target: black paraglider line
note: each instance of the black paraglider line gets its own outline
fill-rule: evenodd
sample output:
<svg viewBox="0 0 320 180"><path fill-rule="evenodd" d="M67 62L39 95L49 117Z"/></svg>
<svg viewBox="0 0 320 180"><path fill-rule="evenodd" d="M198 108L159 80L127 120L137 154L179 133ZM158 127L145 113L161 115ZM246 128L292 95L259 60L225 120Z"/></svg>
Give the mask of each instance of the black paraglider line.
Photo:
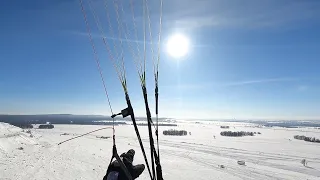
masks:
<svg viewBox="0 0 320 180"><path fill-rule="evenodd" d="M146 5L145 0L143 0L143 23L143 36L144 42L143 40L144 51L143 62L144 60L143 79L141 85L143 94L146 112L147 118L147 122L149 138L150 148L150 154L151 158L152 170L153 180L155 177L155 171L154 156L153 152L154 148L154 143L152 135L151 123L152 121L147 98L146 83ZM153 56L153 51L152 44L151 45L152 52L152 58ZM152 38L151 41L152 42Z"/></svg>
<svg viewBox="0 0 320 180"><path fill-rule="evenodd" d="M85 133L86 134L82 134L78 136L65 140L57 144L60 145L71 140L79 138L92 133L95 132L100 131L106 129L112 129L109 127L103 127L105 128L101 128Z"/></svg>
<svg viewBox="0 0 320 180"><path fill-rule="evenodd" d="M109 48L104 35L103 32L103 28L102 30L101 24L97 16L96 15L94 10L92 6L90 6L92 12L94 16L94 18L102 36L103 41L106 48L113 63L118 73L117 66L112 55L110 48ZM119 73L119 78L123 87L127 103L129 109L132 108L130 100L128 93L126 84L125 71L124 67L123 56L121 57L122 61L122 64L123 70L121 74ZM139 140L140 145L145 161L147 167L149 172L151 179L153 179L152 176L150 169L150 168L144 149L140 136L139 131L137 127L135 127L135 129L137 136ZM135 125L135 122L134 113L132 117L131 115L131 118ZM119 36L120 39L123 37ZM132 112L133 114L133 109ZM90 3L90 0L89 1ZM118 22L119 24L119 21Z"/></svg>
<svg viewBox="0 0 320 180"><path fill-rule="evenodd" d="M157 168L156 166L157 175L157 179L159 180L163 180L161 163L160 161L160 157L159 138L159 132L158 113L159 102L158 100L159 94L158 90L159 78L159 70L160 54L160 50L161 44L160 46L161 40L162 22L162 16L163 0L160 0L160 10L159 25L158 44L158 54L156 63L154 60L154 68L155 86L155 105L157 128L156 127L157 146L157 152L158 154L155 153L156 162ZM149 19L150 21L150 18Z"/></svg>
<svg viewBox="0 0 320 180"><path fill-rule="evenodd" d="M102 38L108 52L110 58L116 70L124 91L127 104L130 112L128 115L130 115L138 138L139 142L151 179L156 179L154 163L156 163L157 179L162 180L162 172L160 163L159 150L158 125L158 73L160 54L161 29L162 21L162 0L160 0L160 26L158 44L158 56L156 61L154 57L154 51L151 47L152 57L154 64L155 88L155 98L157 127L153 124L147 98L146 79L146 74L145 76L146 68L146 30L145 17L144 20L144 46L143 71L142 68L142 63L140 63L140 69L139 69L137 60L132 47L127 43L131 51L134 58L140 80L145 103L148 125L152 165L152 176L150 169L138 128L135 119L133 110L127 89L126 80L124 61L123 51L123 47L121 34L121 30L123 30L123 26L121 23L118 11L119 7L115 0L114 2L113 0L115 8L117 12L117 18L119 35L121 51L121 56L120 58L122 63L117 65L113 57L110 49L106 41L106 37L103 30L100 22L89 0L88 0L90 8L92 12L97 26L102 36ZM79 0L81 5L82 13L83 13L89 36L90 41L94 52L94 55L105 91L107 97L113 120L113 154L112 159L115 158L120 160L120 165L122 162L117 153L115 143L114 117L122 113L114 114L112 110L111 105L104 80L100 65L100 63L94 44L91 34L90 28L87 19L82 0ZM151 40L151 45L153 44L152 41L151 25L147 0L143 0L144 4L143 11L144 17L148 16L149 28L149 33ZM152 135L152 131L151 126L152 124L155 128L157 139L157 151L155 150L154 141ZM109 24L109 28L113 33L112 29L108 13L107 13ZM130 1L133 17L134 21L134 12L133 8L132 1ZM123 168L126 173L127 171L123 163L121 168ZM138 53L138 58L140 57L139 48L137 45ZM127 32L124 32L126 40L128 40L127 36ZM137 39L135 23L134 24L135 34ZM117 49L116 43L114 43L114 49ZM105 6L107 10L107 2ZM128 31L126 24L125 25L127 31ZM123 13L123 7L121 7L122 11ZM119 66L123 68L120 70ZM129 180L131 178L128 176Z"/></svg>
<svg viewBox="0 0 320 180"><path fill-rule="evenodd" d="M151 156L152 160L154 159L157 166L156 171L157 169L157 178L158 180L162 180L163 179L159 155L159 151L158 124L158 74L160 55L161 30L162 26L162 10L163 4L162 0L160 0L160 11L159 26L158 47L158 54L157 61L156 61L154 53L152 32L150 16L148 4L148 0L143 0L144 4L143 10L144 16L143 24L144 28L144 65L146 62L146 38L145 40L146 27L145 22L147 17L148 23L149 33L151 45L151 50L153 63L154 65L153 67L155 79L155 96L156 114L156 118L157 124L156 128L155 133L157 137L157 144L158 154L155 149L154 142L152 135L151 128L151 124L154 126L151 116L147 98L147 94L145 76L146 69L144 69L144 73L142 86L143 96L145 100L146 113L148 122L149 139L150 143ZM153 174L154 172L154 162L152 161L153 169Z"/></svg>
<svg viewBox="0 0 320 180"><path fill-rule="evenodd" d="M112 108L110 100L105 83L101 69L100 64L99 58L96 51L93 39L92 40L91 32L87 19L83 4L82 0L78 0L80 1L81 8L84 18L88 33L89 37L93 50L95 59L101 79L105 92L109 105L110 110L112 114L114 114ZM125 166L117 153L115 142L115 133L114 122L114 118L112 118L113 120L113 154L111 160L111 162L113 158L116 158L126 175L129 180L132 180L132 178L130 174Z"/></svg>

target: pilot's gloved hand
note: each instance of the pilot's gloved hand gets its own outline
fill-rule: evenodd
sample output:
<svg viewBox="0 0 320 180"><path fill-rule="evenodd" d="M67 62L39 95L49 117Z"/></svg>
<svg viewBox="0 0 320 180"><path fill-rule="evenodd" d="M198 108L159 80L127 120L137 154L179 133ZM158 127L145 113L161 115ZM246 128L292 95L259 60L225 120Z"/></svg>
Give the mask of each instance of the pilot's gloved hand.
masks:
<svg viewBox="0 0 320 180"><path fill-rule="evenodd" d="M145 168L144 164L133 165L132 163L134 158L135 152L133 149L131 149L126 153L121 154L122 160L127 169L131 175L133 180L137 178L141 175ZM125 173L121 167L120 166L119 162L116 160L109 165L109 166L106 174L103 179L104 180L128 180L128 179Z"/></svg>

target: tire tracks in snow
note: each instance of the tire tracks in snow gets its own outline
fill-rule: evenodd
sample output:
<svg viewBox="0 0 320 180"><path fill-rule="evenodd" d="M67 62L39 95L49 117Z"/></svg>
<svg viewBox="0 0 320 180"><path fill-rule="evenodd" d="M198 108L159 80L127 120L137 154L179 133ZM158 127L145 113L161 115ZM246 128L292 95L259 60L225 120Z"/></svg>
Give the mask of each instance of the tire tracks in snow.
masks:
<svg viewBox="0 0 320 180"><path fill-rule="evenodd" d="M258 179L279 180L290 179L298 179L294 174L279 172L271 171L264 168L260 169L249 166L239 166L236 162L236 160L244 160L247 162L266 167L271 168L279 168L283 170L289 171L293 171L292 168L284 166L279 166L279 164L264 161L269 159L283 161L283 160L290 161L295 161L299 162L303 157L298 156L294 156L272 153L267 153L256 151L252 151L234 148L220 147L215 147L217 146L199 144L195 143L179 142L163 140L159 143L163 146L181 150L181 151L169 150L165 148L161 148L161 153L167 154L171 156L175 156L181 158L187 159L196 163L204 165L204 166L213 168L216 170L221 171L242 179ZM226 170L222 170L218 167L219 163L209 161L201 157L203 154L212 156L212 155L233 160L235 164L234 166L232 163L227 163ZM311 162L319 162L319 158L314 158ZM126 139L135 139L128 137L120 137ZM300 173L306 174L305 169L304 168L302 173L300 170ZM143 142L150 142L146 139L142 139ZM199 157L192 157L188 154L192 154ZM310 174L306 173L309 175L314 176L314 174ZM138 145L133 145L138 148Z"/></svg>
<svg viewBox="0 0 320 180"><path fill-rule="evenodd" d="M281 161L285 160L289 162L300 162L300 161L304 157L284 155L287 157L283 158L281 153L280 155L270 153L252 154L252 152L250 151L238 149L238 151L234 151L233 152L234 148L230 148L233 150L228 152L229 148L223 148L223 151L218 148L214 149L214 147L212 146L206 145L201 145L200 147L198 143L195 147L191 144L186 145L183 143L173 142L166 142L161 144L169 147L173 147L181 149L187 149L192 151L195 152L206 153L204 154L214 155L226 158L237 160L244 160L248 162L262 166L285 170L288 171L292 171L313 176L318 178L320 174L320 171L312 169L299 168L299 169L284 165L270 162L267 161L270 160L276 160ZM317 158L313 158L315 159L308 162L313 162L320 163L320 162Z"/></svg>

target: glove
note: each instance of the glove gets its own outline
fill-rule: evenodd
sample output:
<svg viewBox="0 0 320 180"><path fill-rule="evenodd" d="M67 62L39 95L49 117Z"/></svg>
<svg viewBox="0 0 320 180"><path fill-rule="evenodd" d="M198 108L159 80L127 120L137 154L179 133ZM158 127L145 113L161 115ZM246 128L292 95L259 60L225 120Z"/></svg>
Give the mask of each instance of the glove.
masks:
<svg viewBox="0 0 320 180"><path fill-rule="evenodd" d="M131 149L126 153L121 154L122 160L127 169L131 175L133 180L137 178L141 175L145 168L144 164L133 165L132 163L134 158L135 152L133 149ZM128 179L125 173L121 167L120 166L119 162L116 160L109 165L109 166L106 174L103 179L104 180L128 180Z"/></svg>

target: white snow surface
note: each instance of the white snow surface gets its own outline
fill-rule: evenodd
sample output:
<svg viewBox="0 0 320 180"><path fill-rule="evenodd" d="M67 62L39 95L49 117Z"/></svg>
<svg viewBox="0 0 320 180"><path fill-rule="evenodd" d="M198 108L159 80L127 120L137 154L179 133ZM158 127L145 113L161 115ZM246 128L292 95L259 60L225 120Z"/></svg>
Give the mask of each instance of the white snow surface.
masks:
<svg viewBox="0 0 320 180"><path fill-rule="evenodd" d="M320 179L320 144L293 139L293 135L303 135L320 138L320 130L311 128L298 128L293 129L256 127L252 124L244 123L216 122L194 123L183 122L177 127L159 127L159 139L162 169L165 180L187 179L220 180L260 179L264 180L275 179L279 180L283 179L304 180ZM112 128L104 130L58 145L59 142L78 135L103 127L90 125L55 125L55 129L31 129L32 136L24 130L5 123L0 123L0 180L81 180L98 180L103 178L111 158L112 146L112 138L106 139L97 138L97 136L112 136ZM136 153L134 163L144 163L143 157L133 127L129 125L115 126L116 132L116 142L119 154L131 148L135 149ZM263 134L250 137L226 137L220 136L220 132L229 129L220 129L220 125L230 125L230 131L247 131L260 132ZM161 131L169 129L184 129L193 134L185 136L163 136ZM150 153L147 126L139 126L140 131L148 158ZM145 180L149 179L147 168L138 179ZM305 168L301 163L301 159L306 159L309 164ZM236 164L238 160L245 161L245 166ZM225 169L218 166L224 165Z"/></svg>

